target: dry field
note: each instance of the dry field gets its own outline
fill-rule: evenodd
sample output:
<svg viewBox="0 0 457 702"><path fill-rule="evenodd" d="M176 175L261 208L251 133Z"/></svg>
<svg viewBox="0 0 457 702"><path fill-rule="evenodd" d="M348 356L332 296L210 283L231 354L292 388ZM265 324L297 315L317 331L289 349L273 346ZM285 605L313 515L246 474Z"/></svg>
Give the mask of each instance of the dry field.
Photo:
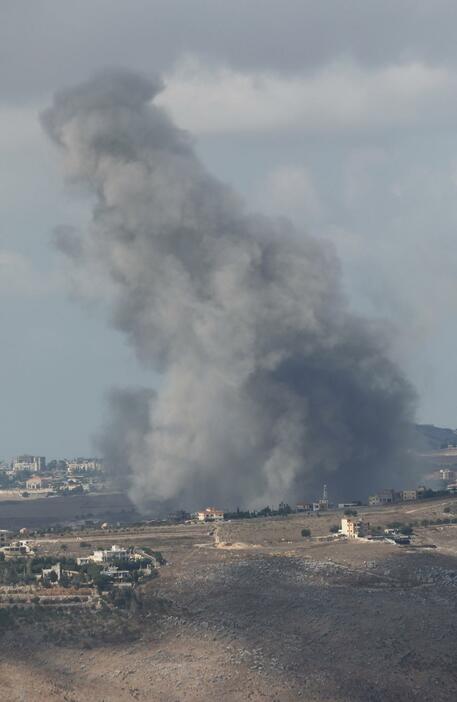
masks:
<svg viewBox="0 0 457 702"><path fill-rule="evenodd" d="M158 578L145 586L140 609L112 614L87 612L77 621L64 611L50 620L35 618L16 627L3 626L3 654L0 664L0 699L6 702L131 702L195 702L212 698L226 702L246 700L329 702L450 702L456 699L457 673L455 669L457 621L457 526L418 527L415 546L435 543L436 549L400 547L381 543L357 543L326 540L330 525L337 523L339 515L334 513L319 517L297 516L226 523L219 526L191 525L82 536L95 546L106 541L149 545L163 553L169 562ZM442 517L445 505L457 508L456 500L361 511L374 524ZM41 539L40 550L57 552L65 542L67 554L82 552L77 535L73 538ZM313 539L303 539L300 533L304 525L312 529Z"/></svg>
<svg viewBox="0 0 457 702"><path fill-rule="evenodd" d="M2 495L0 501L0 529L18 529L23 527L36 528L46 527L54 523L62 523L88 519L114 522L119 521L124 522L138 520L139 516L133 505L123 493L100 493L96 494L43 497L13 498L10 494Z"/></svg>

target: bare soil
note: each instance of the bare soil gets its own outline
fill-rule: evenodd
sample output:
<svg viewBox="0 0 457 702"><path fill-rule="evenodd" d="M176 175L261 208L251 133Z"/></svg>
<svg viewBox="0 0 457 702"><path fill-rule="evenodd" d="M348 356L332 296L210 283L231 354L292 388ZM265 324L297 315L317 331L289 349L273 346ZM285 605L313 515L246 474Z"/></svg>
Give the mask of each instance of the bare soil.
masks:
<svg viewBox="0 0 457 702"><path fill-rule="evenodd" d="M111 613L85 612L83 620L63 612L49 620L32 619L15 627L4 626L0 679L0 701L124 702L129 701L192 702L212 698L224 701L253 700L328 702L450 702L456 699L457 567L457 526L417 528L416 548L374 543L326 540L330 524L337 523L340 513L318 517L299 516L208 525L166 527L127 533L90 535L91 543L122 540L151 545L169 560L157 579L145 586L139 610ZM365 510L370 522L380 524L441 516L448 500L424 505ZM41 541L41 549L59 549L63 540L69 552L79 553L78 537ZM300 537L304 525L313 530L311 540ZM409 516L408 510L421 507L420 516ZM434 543L435 549L419 548Z"/></svg>

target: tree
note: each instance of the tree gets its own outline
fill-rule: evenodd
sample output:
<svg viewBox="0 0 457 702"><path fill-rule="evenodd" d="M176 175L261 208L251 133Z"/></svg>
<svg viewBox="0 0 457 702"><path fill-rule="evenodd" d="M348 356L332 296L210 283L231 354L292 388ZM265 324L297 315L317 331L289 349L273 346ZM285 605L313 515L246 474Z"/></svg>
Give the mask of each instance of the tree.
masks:
<svg viewBox="0 0 457 702"><path fill-rule="evenodd" d="M267 506L258 512L259 516L270 516L272 513L271 507Z"/></svg>
<svg viewBox="0 0 457 702"><path fill-rule="evenodd" d="M279 515L284 516L286 516L292 512L292 510L289 504L282 502L279 505L278 511Z"/></svg>
<svg viewBox="0 0 457 702"><path fill-rule="evenodd" d="M306 538L311 537L311 530L308 528L303 528L301 531L301 536Z"/></svg>
<svg viewBox="0 0 457 702"><path fill-rule="evenodd" d="M330 533L331 533L335 534L339 532L339 526L337 525L332 525L330 528Z"/></svg>
<svg viewBox="0 0 457 702"><path fill-rule="evenodd" d="M401 534L409 536L410 535L413 533L413 529L412 526L408 525L402 525L399 529L399 531Z"/></svg>
<svg viewBox="0 0 457 702"><path fill-rule="evenodd" d="M100 573L95 577L93 581L99 592L111 589L112 585L112 580L109 576Z"/></svg>
<svg viewBox="0 0 457 702"><path fill-rule="evenodd" d="M344 511L344 515L347 516L357 516L358 513L357 510L353 509L347 509Z"/></svg>
<svg viewBox="0 0 457 702"><path fill-rule="evenodd" d="M57 582L58 578L58 577L57 573L53 570L49 573L49 578L50 582L54 583Z"/></svg>

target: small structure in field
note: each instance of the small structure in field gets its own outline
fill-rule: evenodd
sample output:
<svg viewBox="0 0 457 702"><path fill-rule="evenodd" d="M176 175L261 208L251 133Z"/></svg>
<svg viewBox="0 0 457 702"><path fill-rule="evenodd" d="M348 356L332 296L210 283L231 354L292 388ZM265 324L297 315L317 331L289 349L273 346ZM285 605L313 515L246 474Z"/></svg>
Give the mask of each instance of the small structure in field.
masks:
<svg viewBox="0 0 457 702"><path fill-rule="evenodd" d="M222 510L218 510L213 507L209 507L204 510L197 512L197 517L200 522L223 521L224 517L224 513Z"/></svg>
<svg viewBox="0 0 457 702"><path fill-rule="evenodd" d="M341 533L349 538L358 538L366 536L368 533L369 527L369 523L366 523L360 520L347 517L343 517L341 520Z"/></svg>

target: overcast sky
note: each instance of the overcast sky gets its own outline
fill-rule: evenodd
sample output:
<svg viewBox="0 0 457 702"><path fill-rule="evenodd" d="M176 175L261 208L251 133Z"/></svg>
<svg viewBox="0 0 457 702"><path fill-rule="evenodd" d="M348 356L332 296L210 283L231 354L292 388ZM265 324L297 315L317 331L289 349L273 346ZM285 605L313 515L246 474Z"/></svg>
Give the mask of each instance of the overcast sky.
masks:
<svg viewBox="0 0 457 702"><path fill-rule="evenodd" d="M91 437L104 420L104 395L111 385L151 384L151 372L141 369L123 338L107 327L103 312L73 301L63 265L51 242L56 225L85 226L91 207L86 193L70 191L62 183L58 157L41 130L37 115L48 105L55 90L85 79L103 66L128 66L149 75L160 72L167 87L159 99L181 127L193 132L196 148L209 169L244 195L253 209L291 218L299 229L332 241L339 253L346 291L354 310L383 321L391 328L394 355L416 387L419 395L418 420L457 427L455 404L457 225L457 81L456 3L414 0L315 0L77 0L0 0L0 206L1 430L0 458L27 451L54 456L90 453Z"/></svg>

